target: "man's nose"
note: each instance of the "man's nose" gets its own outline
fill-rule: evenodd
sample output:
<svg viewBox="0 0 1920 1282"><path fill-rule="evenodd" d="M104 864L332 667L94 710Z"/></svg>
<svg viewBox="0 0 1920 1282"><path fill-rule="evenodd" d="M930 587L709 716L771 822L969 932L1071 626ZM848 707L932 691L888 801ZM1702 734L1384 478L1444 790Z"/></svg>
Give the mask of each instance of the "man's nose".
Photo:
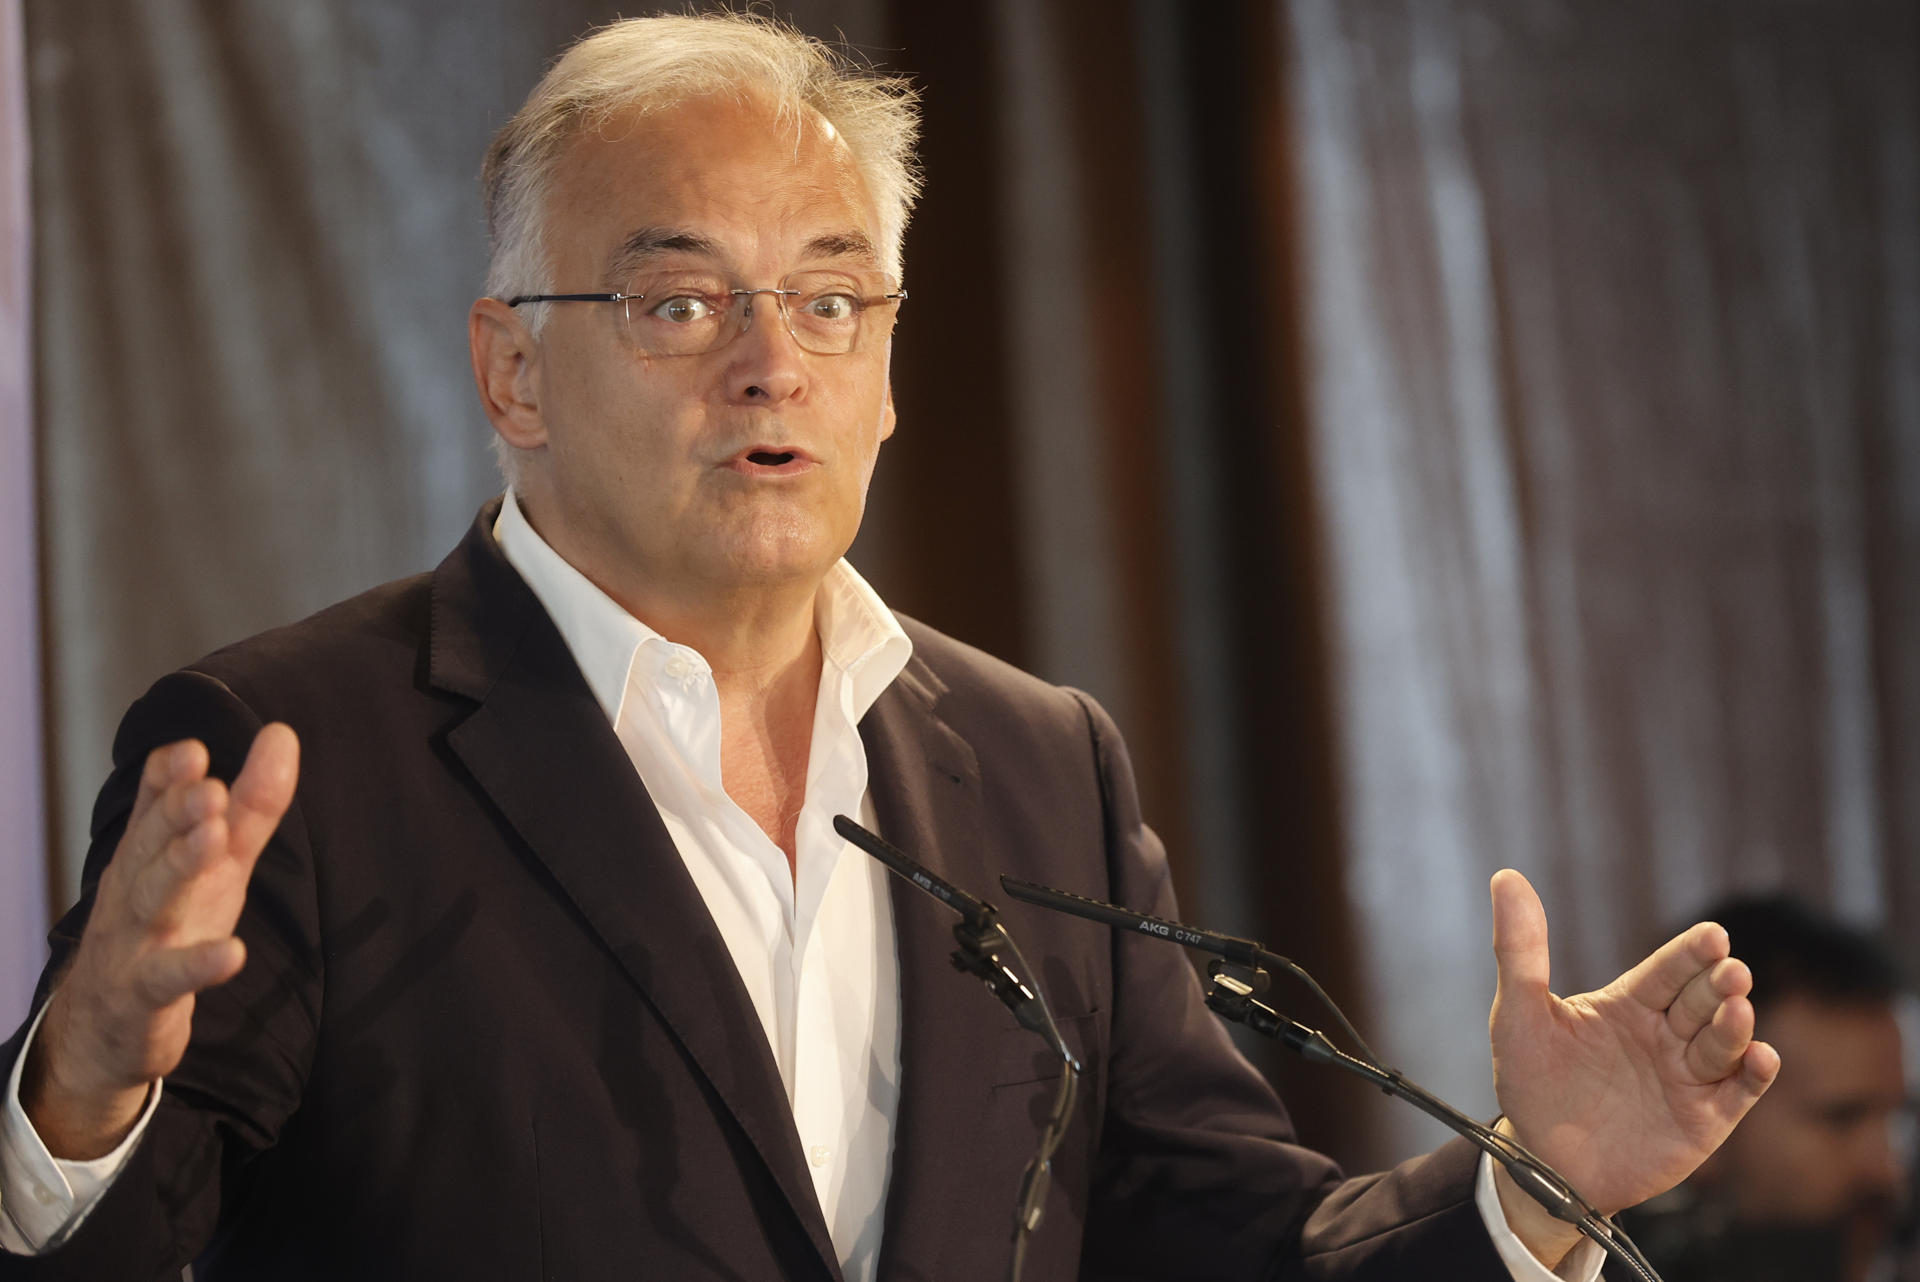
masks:
<svg viewBox="0 0 1920 1282"><path fill-rule="evenodd" d="M791 398L805 387L804 354L790 332L783 313L781 292L773 288L739 292L737 296L741 312L739 333L724 350L727 356L726 387L730 399L748 403L778 403Z"/></svg>

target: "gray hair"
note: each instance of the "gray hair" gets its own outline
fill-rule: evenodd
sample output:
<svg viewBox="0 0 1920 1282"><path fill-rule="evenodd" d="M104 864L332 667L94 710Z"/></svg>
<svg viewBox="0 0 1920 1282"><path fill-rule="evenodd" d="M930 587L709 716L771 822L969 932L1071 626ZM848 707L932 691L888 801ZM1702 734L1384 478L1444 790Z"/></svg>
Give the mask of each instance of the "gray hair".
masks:
<svg viewBox="0 0 1920 1282"><path fill-rule="evenodd" d="M882 268L898 279L902 274L902 241L920 178L913 149L918 130L917 94L905 80L881 75L854 62L847 54L765 15L719 12L620 20L587 34L559 58L489 146L481 176L492 251L485 292L495 298L555 291L544 235L549 198L560 156L571 139L627 109L651 113L709 93L764 97L784 121L809 108L825 119L844 140L874 203ZM536 305L527 320L537 334L548 308Z"/></svg>

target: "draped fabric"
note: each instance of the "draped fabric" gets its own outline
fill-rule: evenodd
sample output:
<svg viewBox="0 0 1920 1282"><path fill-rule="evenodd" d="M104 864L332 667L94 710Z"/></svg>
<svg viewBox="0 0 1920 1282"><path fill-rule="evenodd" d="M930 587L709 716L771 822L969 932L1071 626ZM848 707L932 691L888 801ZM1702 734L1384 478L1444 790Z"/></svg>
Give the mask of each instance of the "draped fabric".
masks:
<svg viewBox="0 0 1920 1282"><path fill-rule="evenodd" d="M1547 899L1562 990L1605 980L1694 904L1731 885L1783 883L1919 939L1920 611L1912 576L1920 523L1920 173L1911 6L1351 0L1249 2L812 0L778 10L923 87L927 192L912 228L893 376L901 428L883 453L854 561L895 607L1105 702L1123 728L1189 918L1261 939L1309 966L1396 1063L1473 1111L1489 1112L1485 876L1506 863L1533 873ZM156 675L220 644L439 559L496 483L467 365L463 317L485 271L476 177L481 150L562 44L620 7L588 0L343 0L330 4L24 1L32 110L38 490L4 512L40 525L54 899L70 897L115 720ZM1306 1138L1361 1166L1396 1158L1431 1138L1369 1094L1250 1048L1279 1079ZM23 885L47 879L31 858L0 865ZM0 362L24 350L8 324L0 296Z"/></svg>
<svg viewBox="0 0 1920 1282"><path fill-rule="evenodd" d="M44 848L39 637L32 418L31 241L27 104L22 18L17 0L0 0L0 524L0 731L0 833L7 834L0 855L0 1019L27 1004L43 957L41 941L47 922L47 871Z"/></svg>
<svg viewBox="0 0 1920 1282"><path fill-rule="evenodd" d="M1920 530L1920 26L1912 5L1523 5L1496 1L1298 0L1288 6L1311 453L1322 508L1348 895L1367 949L1367 993L1390 1046L1453 1098L1490 1108L1484 1048L1457 1034L1485 1017L1485 874L1504 864L1532 872L1549 904L1562 992L1603 983L1636 946L1730 887L1788 886L1851 917L1888 928L1915 962L1920 600L1913 585Z"/></svg>

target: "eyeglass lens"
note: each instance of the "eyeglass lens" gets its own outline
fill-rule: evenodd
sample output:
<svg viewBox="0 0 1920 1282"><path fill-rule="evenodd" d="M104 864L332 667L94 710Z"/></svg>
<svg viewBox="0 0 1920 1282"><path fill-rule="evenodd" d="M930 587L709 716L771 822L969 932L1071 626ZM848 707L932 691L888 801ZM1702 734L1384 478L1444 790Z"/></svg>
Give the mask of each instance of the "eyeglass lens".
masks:
<svg viewBox="0 0 1920 1282"><path fill-rule="evenodd" d="M802 349L817 354L844 354L889 331L897 311L897 285L883 273L840 269L818 269L789 274L774 290L736 290L721 276L694 272L650 273L634 280L626 290L626 322L631 344L642 354L665 356L705 353L725 344L739 334L757 310L762 320L770 320L767 310L782 316L791 335Z"/></svg>

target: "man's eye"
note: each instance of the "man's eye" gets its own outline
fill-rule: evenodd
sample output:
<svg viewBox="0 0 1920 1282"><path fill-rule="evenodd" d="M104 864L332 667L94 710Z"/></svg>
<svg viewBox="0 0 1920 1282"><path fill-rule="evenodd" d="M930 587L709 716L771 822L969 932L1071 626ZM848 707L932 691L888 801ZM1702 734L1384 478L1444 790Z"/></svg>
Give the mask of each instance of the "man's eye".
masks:
<svg viewBox="0 0 1920 1282"><path fill-rule="evenodd" d="M704 297L696 295L678 295L664 300L651 309L651 315L675 324L684 324L704 319L714 314L715 309L710 301Z"/></svg>
<svg viewBox="0 0 1920 1282"><path fill-rule="evenodd" d="M848 320L857 315L859 308L858 300L851 295L839 293L812 296L804 305L804 310L811 316L819 320L834 321Z"/></svg>

